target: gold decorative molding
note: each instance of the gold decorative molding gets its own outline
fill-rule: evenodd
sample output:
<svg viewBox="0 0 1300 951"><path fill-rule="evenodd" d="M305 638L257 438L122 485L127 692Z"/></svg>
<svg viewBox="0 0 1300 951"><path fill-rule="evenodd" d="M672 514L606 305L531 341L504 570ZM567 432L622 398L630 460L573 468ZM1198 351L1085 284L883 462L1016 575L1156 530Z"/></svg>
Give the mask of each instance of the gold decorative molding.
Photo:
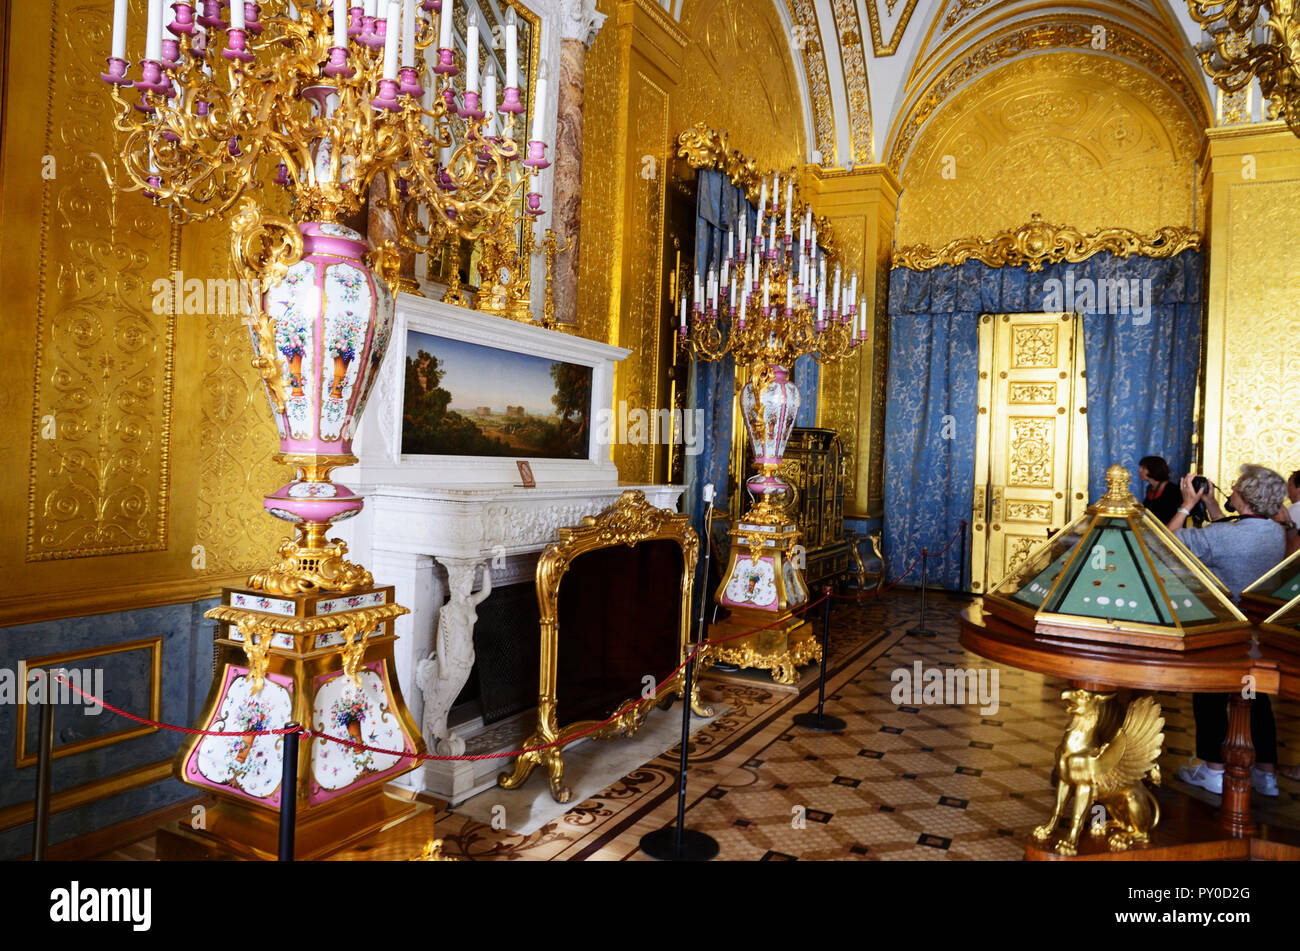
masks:
<svg viewBox="0 0 1300 951"><path fill-rule="evenodd" d="M805 37L802 47L804 67L813 109L817 148L821 153L823 165L834 164L836 155L836 136L825 55L821 42L821 33L815 6L813 0L786 0L789 13L796 29L804 31Z"/></svg>
<svg viewBox="0 0 1300 951"><path fill-rule="evenodd" d="M916 245L895 250L892 264L920 271L943 266L957 266L973 258L993 267L1028 265L1029 271L1040 271L1045 263L1080 262L1102 252L1122 257L1137 255L1156 258L1169 258L1189 249L1200 249L1202 237L1200 233L1181 227L1165 227L1150 235L1142 235L1125 228L1108 228L1085 234L1072 227L1049 224L1036 212L1029 222L1013 230L1001 232L987 239L981 237L958 239L938 249Z"/></svg>
<svg viewBox="0 0 1300 951"><path fill-rule="evenodd" d="M832 10L840 47L840 59L843 73L847 103L851 154L855 163L869 163L874 161L874 147L871 104L868 88L868 75L856 0L832 0ZM874 46L880 56L879 25L874 0L867 0ZM895 45L905 25L905 20L895 32ZM909 16L916 0L908 0L909 4L904 16Z"/></svg>
<svg viewBox="0 0 1300 951"><path fill-rule="evenodd" d="M881 19L877 5L877 0L866 0L872 37L874 56L879 57L891 56L896 53L917 5L917 0L908 0L893 30L888 43L883 41ZM886 0L888 13L892 15L894 7L899 0Z"/></svg>

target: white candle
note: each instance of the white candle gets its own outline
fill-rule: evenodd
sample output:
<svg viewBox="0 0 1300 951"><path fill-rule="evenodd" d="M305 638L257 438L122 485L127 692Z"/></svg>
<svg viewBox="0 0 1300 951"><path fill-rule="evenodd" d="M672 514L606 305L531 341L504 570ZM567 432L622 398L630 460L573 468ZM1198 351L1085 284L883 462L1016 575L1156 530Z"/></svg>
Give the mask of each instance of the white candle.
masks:
<svg viewBox="0 0 1300 951"><path fill-rule="evenodd" d="M680 310L681 314L680 319L680 325L683 330L685 330L687 326L687 300L686 295L683 294L681 300L681 306Z"/></svg>
<svg viewBox="0 0 1300 951"><path fill-rule="evenodd" d="M788 274L787 279L786 304L786 310L787 316L792 316L794 309L793 282L793 277Z"/></svg>
<svg viewBox="0 0 1300 951"><path fill-rule="evenodd" d="M852 275L849 299L851 301L857 297L857 274L855 270Z"/></svg>
<svg viewBox="0 0 1300 951"><path fill-rule="evenodd" d="M163 0L149 0L146 34L145 60L161 61L162 7Z"/></svg>
<svg viewBox="0 0 1300 951"><path fill-rule="evenodd" d="M744 282L746 295L752 282L752 269L751 260L747 255L745 262Z"/></svg>
<svg viewBox="0 0 1300 951"><path fill-rule="evenodd" d="M861 297L859 302L858 317L858 332L860 337L865 336L866 326L865 297Z"/></svg>
<svg viewBox="0 0 1300 951"><path fill-rule="evenodd" d="M289 19L295 21L299 20L299 12L295 4L290 0L288 0L287 9Z"/></svg>
<svg viewBox="0 0 1300 951"><path fill-rule="evenodd" d="M730 311L735 312L737 301L737 290L735 282L731 282L730 293Z"/></svg>
<svg viewBox="0 0 1300 951"><path fill-rule="evenodd" d="M472 92L477 93L479 86L479 41L477 8L470 11L467 20L467 33L466 37L467 61L465 88L466 93Z"/></svg>
<svg viewBox="0 0 1300 951"><path fill-rule="evenodd" d="M765 273L763 283L763 307L765 311L770 307L770 275L766 274Z"/></svg>
<svg viewBox="0 0 1300 951"><path fill-rule="evenodd" d="M364 0L363 5L363 16L375 17L377 12L377 6L378 0Z"/></svg>
<svg viewBox="0 0 1300 951"><path fill-rule="evenodd" d="M505 18L506 28L506 88L518 88L518 76L517 19L514 7L508 7Z"/></svg>
<svg viewBox="0 0 1300 951"><path fill-rule="evenodd" d="M416 11L415 0L404 0L402 15L401 62L402 67L413 67L415 58Z"/></svg>
<svg viewBox="0 0 1300 951"><path fill-rule="evenodd" d="M762 216L766 214L767 195L767 184L765 178L763 181L762 179L760 201L758 207L759 216ZM757 226L761 231L761 223Z"/></svg>
<svg viewBox="0 0 1300 951"><path fill-rule="evenodd" d="M535 100L532 133L532 139L536 141L543 141L542 132L544 128L544 115L546 106L547 78L548 66L544 60L540 66Z"/></svg>
<svg viewBox="0 0 1300 951"><path fill-rule="evenodd" d="M840 288L841 282L840 265L836 265L834 280L834 289L831 296L832 309L838 306L840 298Z"/></svg>
<svg viewBox="0 0 1300 951"><path fill-rule="evenodd" d="M401 9L399 0L389 0L387 11L387 24L383 57L383 67L382 78L391 80L395 79L398 62L398 42L400 34L400 25Z"/></svg>
<svg viewBox="0 0 1300 951"><path fill-rule="evenodd" d="M485 112L491 113L487 128L487 135L492 136L498 135L497 122L497 104L496 100L497 94L497 79L495 68L490 68L485 78L483 97L481 107Z"/></svg>
<svg viewBox="0 0 1300 951"><path fill-rule="evenodd" d="M804 239L806 243L808 235L815 234L812 225L811 207L806 209L805 216L805 224Z"/></svg>
<svg viewBox="0 0 1300 951"><path fill-rule="evenodd" d="M442 4L439 35L439 49L451 49L451 42L452 12L454 5L453 0L442 0Z"/></svg>
<svg viewBox="0 0 1300 951"><path fill-rule="evenodd" d="M704 486L703 493L703 501L708 504L712 503L714 499L714 483L709 483Z"/></svg>
<svg viewBox="0 0 1300 951"><path fill-rule="evenodd" d="M701 280L699 272L697 270L694 275L694 292L693 299L698 304L702 303Z"/></svg>
<svg viewBox="0 0 1300 951"><path fill-rule="evenodd" d="M347 36L348 17L347 8L347 0L334 0L333 9L333 47L346 49L348 45Z"/></svg>
<svg viewBox="0 0 1300 951"><path fill-rule="evenodd" d="M788 238L791 234L792 195L793 181L792 179L787 182L786 193L785 222L785 234Z"/></svg>
<svg viewBox="0 0 1300 951"><path fill-rule="evenodd" d="M231 22L231 29L242 31L246 29L246 24L244 4L243 0L231 0L230 6Z"/></svg>
<svg viewBox="0 0 1300 951"><path fill-rule="evenodd" d="M768 249L773 251L776 247L776 216L774 213L770 222L770 231ZM775 190L773 197L775 201Z"/></svg>
<svg viewBox="0 0 1300 951"><path fill-rule="evenodd" d="M115 0L111 45L111 58L125 59L126 30L127 26L127 0Z"/></svg>
<svg viewBox="0 0 1300 951"><path fill-rule="evenodd" d="M748 214L746 209L743 205L739 220L739 243L742 253L747 253L745 248L746 242L746 233Z"/></svg>

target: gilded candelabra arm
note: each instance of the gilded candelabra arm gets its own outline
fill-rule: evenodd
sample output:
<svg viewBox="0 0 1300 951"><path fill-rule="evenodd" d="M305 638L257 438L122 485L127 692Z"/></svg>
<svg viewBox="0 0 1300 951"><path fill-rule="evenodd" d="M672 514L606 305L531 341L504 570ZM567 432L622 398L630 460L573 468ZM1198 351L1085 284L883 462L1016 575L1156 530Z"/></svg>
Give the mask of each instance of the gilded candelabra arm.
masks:
<svg viewBox="0 0 1300 951"><path fill-rule="evenodd" d="M380 275L389 288L394 298L398 294L401 284L401 256L397 245L392 239L388 239L370 251L366 257L366 264Z"/></svg>

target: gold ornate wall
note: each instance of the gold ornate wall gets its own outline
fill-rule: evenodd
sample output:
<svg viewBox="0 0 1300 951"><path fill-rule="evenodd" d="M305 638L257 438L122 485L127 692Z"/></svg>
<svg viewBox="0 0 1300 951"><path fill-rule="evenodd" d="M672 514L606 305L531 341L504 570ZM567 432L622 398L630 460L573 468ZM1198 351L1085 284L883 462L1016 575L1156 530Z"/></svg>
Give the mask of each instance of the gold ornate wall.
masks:
<svg viewBox="0 0 1300 951"><path fill-rule="evenodd" d="M1300 274L1294 265L1300 237L1300 140L1281 122L1211 129L1209 148L1211 194L1206 365L1203 416L1203 471L1218 484L1230 487L1242 462L1264 464L1286 475L1300 466L1300 359L1291 343L1300 337Z"/></svg>
<svg viewBox="0 0 1300 951"><path fill-rule="evenodd" d="M7 424L0 428L0 449L6 464L0 477L0 567L8 582L0 601L0 624L188 600L209 594L267 557L279 532L258 510L259 496L275 484L273 428L247 359L246 329L235 314L185 314L154 306L154 282L178 271L204 281L230 276L225 236L178 228L140 195L117 195L106 186L97 156L113 150L109 97L99 75L109 40L110 0L29 7L22 42L9 41L6 57L3 204L3 356L11 374L0 398ZM144 3L132 3L133 22L144 23Z"/></svg>
<svg viewBox="0 0 1300 951"><path fill-rule="evenodd" d="M673 136L701 121L710 128L727 131L731 147L756 160L759 168L783 169L803 164L806 148L797 79L784 30L771 0L693 0L685 5L681 26L689 39L683 57L683 74L690 79L679 87L670 107Z"/></svg>
<svg viewBox="0 0 1300 951"><path fill-rule="evenodd" d="M930 97L902 127L891 156L902 165L897 244L940 246L955 238L989 234L1024 224L1031 212L1089 231L1104 227L1126 227L1144 234L1166 225L1197 227L1196 163L1208 118L1189 89L1175 88L1133 63L1064 49L1014 61L978 77L944 99L945 81L936 80ZM898 150L909 141L910 124L919 114L928 120L905 153Z"/></svg>

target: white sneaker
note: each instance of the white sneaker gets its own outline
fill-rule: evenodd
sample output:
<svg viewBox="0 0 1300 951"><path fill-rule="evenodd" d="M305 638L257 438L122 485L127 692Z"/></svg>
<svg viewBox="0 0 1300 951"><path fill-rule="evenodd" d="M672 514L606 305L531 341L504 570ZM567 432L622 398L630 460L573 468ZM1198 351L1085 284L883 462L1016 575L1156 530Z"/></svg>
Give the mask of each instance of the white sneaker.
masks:
<svg viewBox="0 0 1300 951"><path fill-rule="evenodd" d="M1252 786L1256 793L1269 797L1279 797L1279 791L1276 776L1273 772L1265 772L1256 767L1252 767L1251 776Z"/></svg>
<svg viewBox="0 0 1300 951"><path fill-rule="evenodd" d="M1203 762L1193 767L1179 767L1178 776L1184 783L1201 788L1213 793L1221 795L1223 783L1223 770L1215 771L1208 768Z"/></svg>

